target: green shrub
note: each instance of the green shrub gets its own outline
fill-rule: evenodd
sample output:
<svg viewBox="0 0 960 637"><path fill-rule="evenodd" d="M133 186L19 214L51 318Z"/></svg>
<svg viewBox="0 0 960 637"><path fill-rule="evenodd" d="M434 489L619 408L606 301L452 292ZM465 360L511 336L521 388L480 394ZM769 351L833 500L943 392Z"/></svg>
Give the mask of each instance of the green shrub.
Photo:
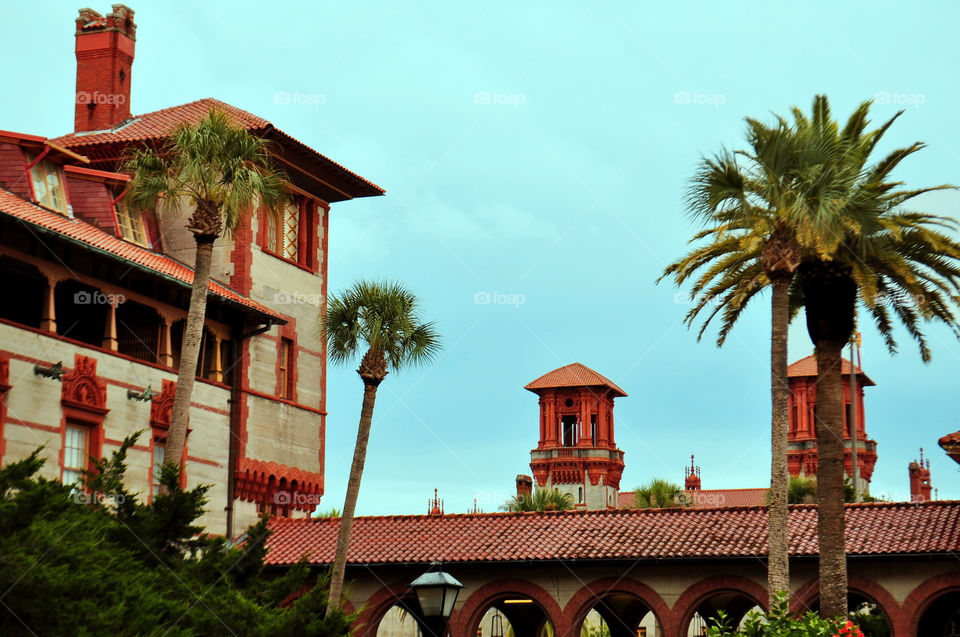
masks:
<svg viewBox="0 0 960 637"><path fill-rule="evenodd" d="M718 611L718 619L713 621L707 632L709 637L865 637L859 628L850 621L844 622L837 619L825 619L813 612L809 612L799 617L791 615L789 611L789 604L785 595L775 594L769 613L751 611L739 629L732 628L730 620L723 611Z"/></svg>

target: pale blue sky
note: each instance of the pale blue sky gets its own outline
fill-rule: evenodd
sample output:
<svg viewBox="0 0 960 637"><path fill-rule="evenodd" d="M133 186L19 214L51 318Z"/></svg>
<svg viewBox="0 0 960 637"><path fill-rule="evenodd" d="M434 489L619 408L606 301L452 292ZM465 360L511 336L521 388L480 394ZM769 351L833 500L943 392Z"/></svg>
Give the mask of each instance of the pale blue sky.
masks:
<svg viewBox="0 0 960 637"><path fill-rule="evenodd" d="M212 96L246 109L386 188L388 196L335 205L330 222L330 284L333 291L362 276L399 278L418 292L447 345L435 367L392 374L381 387L358 513L422 513L437 486L449 512L465 511L476 499L489 512L512 493L514 475L529 472L529 451L537 442L537 400L522 385L547 371L578 360L612 379L630 395L616 402L616 440L626 453L625 490L657 475L679 481L690 454L696 453L705 488L757 487L769 481L768 296L746 314L724 349L697 340L680 322L686 309L671 286L653 284L667 262L682 254L693 229L681 209L682 190L700 155L743 140L743 118L810 104L815 93L828 93L836 114L843 118L863 99L880 96L874 119L890 117L901 103L908 111L889 133L887 149L924 139L930 147L907 161L898 175L913 186L958 182L959 6L945 1L906 8L902 3L740 2L425 3L402 0L395 2L134 2L139 37L132 77L134 114ZM864 367L878 385L867 390L867 429L879 446L873 493L907 498L907 464L923 445L932 462L933 483L943 498L960 498L960 468L935 445L940 435L957 430L960 345L944 328L929 329L935 360L926 366L904 335L898 356L890 357L873 331L864 330ZM74 77L73 34L75 11L87 1L4 2L5 99L0 107L0 128L53 136L72 129ZM325 508L342 504L363 389L351 367L330 369ZM950 193L925 200L931 212L960 216L960 194ZM791 332L791 361L812 352L802 321ZM477 292L522 295L522 304L475 304Z"/></svg>

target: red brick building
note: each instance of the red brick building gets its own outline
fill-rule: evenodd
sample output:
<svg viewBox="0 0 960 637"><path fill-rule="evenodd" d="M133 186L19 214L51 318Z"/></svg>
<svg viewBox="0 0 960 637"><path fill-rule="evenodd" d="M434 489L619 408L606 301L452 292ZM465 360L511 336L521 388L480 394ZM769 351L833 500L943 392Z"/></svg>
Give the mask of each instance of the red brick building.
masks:
<svg viewBox="0 0 960 637"><path fill-rule="evenodd" d="M77 70L74 131L55 138L0 130L0 277L7 291L0 307L0 462L9 463L44 444L45 476L72 482L93 456L109 454L127 434L147 430L129 454L128 480L149 498L156 482L155 468L162 460L193 273L194 240L184 226L191 210L136 210L124 202L126 175L120 172L126 148L159 143L181 122L195 122L215 108L224 111L237 125L273 142L274 156L294 201L279 220L255 214L233 235L216 241L203 343L187 438L185 483L211 485L209 510L201 522L213 533L240 532L264 509L286 516L308 516L323 493L326 351L317 326L327 293L327 230L331 205L348 199L382 195L383 190L251 113L210 98L141 115L131 115L131 83L137 30L132 9L117 4L105 17L90 9L80 9L75 31Z"/></svg>

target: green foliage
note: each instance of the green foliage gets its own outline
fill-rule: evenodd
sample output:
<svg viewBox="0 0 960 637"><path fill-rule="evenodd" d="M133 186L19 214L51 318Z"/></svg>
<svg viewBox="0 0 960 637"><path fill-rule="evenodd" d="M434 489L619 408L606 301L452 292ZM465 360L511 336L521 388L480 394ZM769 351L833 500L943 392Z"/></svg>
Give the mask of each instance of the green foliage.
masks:
<svg viewBox="0 0 960 637"><path fill-rule="evenodd" d="M531 496L524 495L514 496L503 505L502 509L507 511L518 512L535 511L539 512L550 511L566 511L574 508L575 503L572 494L562 492L555 489L536 489Z"/></svg>
<svg viewBox="0 0 960 637"><path fill-rule="evenodd" d="M793 504L816 503L817 491L817 481L815 477L797 476L791 476L790 479L788 493L788 503ZM846 503L851 503L855 501L855 494L852 482L848 477L844 482L844 498ZM875 500L869 496L862 496L864 502Z"/></svg>
<svg viewBox="0 0 960 637"><path fill-rule="evenodd" d="M142 209L153 209L160 201L171 207L187 203L195 208L208 205L217 211L222 229L230 234L250 211L259 205L277 216L289 200L279 173L273 169L269 149L269 143L235 124L221 111L212 109L197 123L180 123L158 149L144 147L131 150L122 171L132 176L127 197L132 206ZM199 234L206 234L205 229L190 227Z"/></svg>
<svg viewBox="0 0 960 637"><path fill-rule="evenodd" d="M249 528L242 544L231 547L223 538L207 536L196 522L204 510L207 487L181 490L175 467L165 465L161 475L170 492L156 496L148 506L123 486L126 452L136 439L135 434L86 478L86 492L36 476L43 463L38 452L0 469L0 590L5 591L0 616L0 635L210 635L215 634L348 636L351 617L337 612L326 618L325 578L285 609L280 603L306 586L312 575L305 561L271 581L263 578L263 560L268 532L266 519Z"/></svg>
<svg viewBox="0 0 960 637"><path fill-rule="evenodd" d="M392 369L397 370L411 364L424 364L433 359L440 351L440 338L431 322L421 322L418 313L418 300L414 294L399 283L361 280L348 289L330 297L322 322L322 332L327 339L329 359L335 363L347 363L365 348L381 352Z"/></svg>
<svg viewBox="0 0 960 637"><path fill-rule="evenodd" d="M850 622L843 622L838 619L823 619L817 613L809 612L799 617L792 615L789 611L789 603L785 594L776 593L772 602L770 611L766 613L751 611L738 630L733 628L729 617L722 611L718 611L718 619L712 620L707 632L707 637L864 637L857 626Z"/></svg>
<svg viewBox="0 0 960 637"><path fill-rule="evenodd" d="M657 508L680 507L687 504L680 486L667 480L655 478L648 483L639 487L635 491L635 507L640 508Z"/></svg>

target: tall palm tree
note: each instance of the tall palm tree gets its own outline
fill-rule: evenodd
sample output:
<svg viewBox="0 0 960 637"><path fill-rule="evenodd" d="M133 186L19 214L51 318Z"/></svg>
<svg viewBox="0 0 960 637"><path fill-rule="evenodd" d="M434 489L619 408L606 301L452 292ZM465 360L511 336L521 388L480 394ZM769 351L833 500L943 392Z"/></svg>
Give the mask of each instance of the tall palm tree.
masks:
<svg viewBox="0 0 960 637"><path fill-rule="evenodd" d="M538 489L530 495L523 494L514 496L503 506L503 510L515 512L535 511L539 512L550 511L564 511L573 509L575 505L573 496L556 489Z"/></svg>
<svg viewBox="0 0 960 637"><path fill-rule="evenodd" d="M843 393L841 375L842 348L850 341L858 302L868 311L891 353L897 348L892 332L892 312L918 343L922 359L929 362L930 352L919 320L943 322L960 338L956 309L960 294L960 243L943 231L955 234L959 225L952 219L911 210L907 207L917 195L951 186L904 190L890 175L902 160L925 147L921 141L894 151L871 165L870 157L883 136L902 111L875 130L867 131L870 101L857 108L842 129L832 117L826 96L817 96L810 120L796 108L794 114L798 134L825 159L809 177L811 183L826 187L810 189L811 205L794 221L800 241L807 246L798 274L808 330L817 358L818 535L820 558L821 613L826 616L845 616L847 611L846 566L844 540Z"/></svg>
<svg viewBox="0 0 960 637"><path fill-rule="evenodd" d="M330 299L321 321L330 359L333 363L349 364L358 354L363 353L357 373L365 386L356 444L340 524L336 551L331 578L328 613L341 602L349 541L364 464L378 387L390 371L431 361L440 351L440 340L433 323L421 321L416 296L400 284L380 281L360 281Z"/></svg>
<svg viewBox="0 0 960 637"><path fill-rule="evenodd" d="M235 125L224 112L212 109L195 124L181 123L158 148L140 147L131 153L123 170L132 176L126 197L133 206L144 209L155 208L159 203L172 208L187 205L194 209L186 228L193 233L196 249L192 290L184 334L175 395L166 445L166 463L181 466L191 400L202 338L214 242L225 232L232 233L252 210L261 205L272 214L278 214L287 198L280 175L273 170L268 151L268 142Z"/></svg>
<svg viewBox="0 0 960 637"><path fill-rule="evenodd" d="M771 594L778 592L789 595L787 495L789 474L787 464L788 417L787 340L790 312L789 292L802 254L789 219L796 216L792 209L803 204L803 197L797 192L809 158L802 150L789 123L781 117L773 127L747 118L749 150L727 151L702 160L687 192L687 206L696 219L709 225L691 240L695 242L706 239L710 242L667 267L661 279L671 275L679 286L702 271L692 288L695 303L685 317L689 326L707 309L706 316L697 338L701 338L712 319L722 313L722 324L716 343L721 347L736 321L753 297L768 286L771 290L771 474L768 522L768 584Z"/></svg>

